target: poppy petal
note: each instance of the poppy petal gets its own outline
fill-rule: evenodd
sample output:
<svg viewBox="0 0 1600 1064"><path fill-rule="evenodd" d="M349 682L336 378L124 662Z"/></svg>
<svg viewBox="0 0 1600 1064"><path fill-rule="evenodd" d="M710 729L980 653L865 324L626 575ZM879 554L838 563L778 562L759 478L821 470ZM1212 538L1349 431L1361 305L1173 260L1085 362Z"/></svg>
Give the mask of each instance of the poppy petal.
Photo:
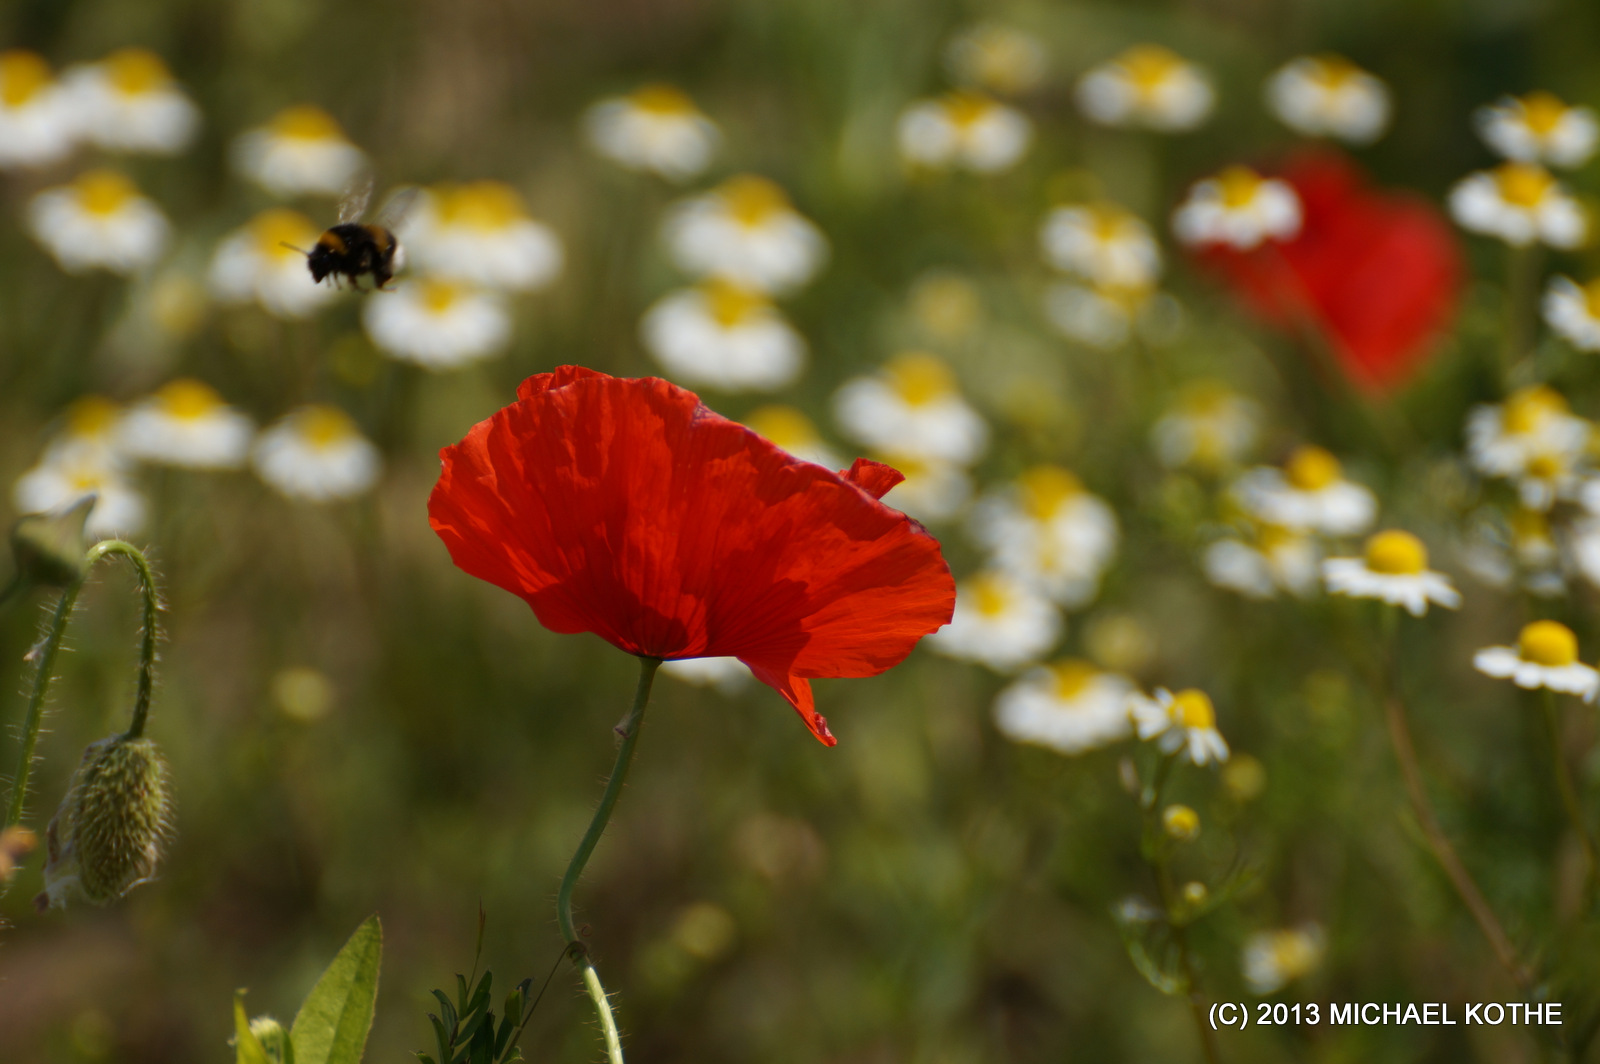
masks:
<svg viewBox="0 0 1600 1064"><path fill-rule="evenodd" d="M848 471L841 471L840 475L870 494L874 499L880 499L890 490L906 479L900 471L884 463L858 457Z"/></svg>
<svg viewBox="0 0 1600 1064"><path fill-rule="evenodd" d="M819 741L830 747L838 743L829 729L826 719L815 710L813 695L808 680L774 671L753 663L745 662L759 681L771 687L784 697L798 713L806 726Z"/></svg>

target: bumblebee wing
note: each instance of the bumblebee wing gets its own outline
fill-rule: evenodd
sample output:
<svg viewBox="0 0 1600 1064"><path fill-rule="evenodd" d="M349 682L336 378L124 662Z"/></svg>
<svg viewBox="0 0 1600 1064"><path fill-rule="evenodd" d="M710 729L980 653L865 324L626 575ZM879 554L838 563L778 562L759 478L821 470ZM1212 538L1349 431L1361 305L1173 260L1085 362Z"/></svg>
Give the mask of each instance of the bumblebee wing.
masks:
<svg viewBox="0 0 1600 1064"><path fill-rule="evenodd" d="M393 231L401 228L417 199L420 190L414 186L408 186L393 192L384 203L373 223L378 226Z"/></svg>
<svg viewBox="0 0 1600 1064"><path fill-rule="evenodd" d="M338 224L344 224L356 221L366 210L372 196L374 185L374 178L370 172L361 174L353 179L341 199L338 212Z"/></svg>

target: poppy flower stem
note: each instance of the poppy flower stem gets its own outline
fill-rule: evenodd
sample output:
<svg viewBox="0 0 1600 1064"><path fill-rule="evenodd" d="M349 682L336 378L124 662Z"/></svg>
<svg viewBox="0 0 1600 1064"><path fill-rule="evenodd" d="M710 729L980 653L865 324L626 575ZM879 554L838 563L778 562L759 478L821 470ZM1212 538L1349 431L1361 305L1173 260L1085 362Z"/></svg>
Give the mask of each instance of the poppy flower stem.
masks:
<svg viewBox="0 0 1600 1064"><path fill-rule="evenodd" d="M616 730L622 738L613 770L590 824L562 879L557 898L557 916L561 933L567 942L567 953L581 972L585 987L595 1005L604 1035L610 1064L622 1064L623 1058L619 1035L608 997L589 956L588 949L579 936L572 915L572 892L607 825L625 782L640 731L653 680L662 659L640 657L640 674L632 706Z"/></svg>
<svg viewBox="0 0 1600 1064"><path fill-rule="evenodd" d="M121 540L105 540L88 549L81 575L66 588L58 601L44 638L27 654L27 660L37 662L22 731L22 746L4 821L0 821L0 830L16 825L22 820L37 739L41 728L46 695L53 678L54 664L76 601L89 572L97 561L109 555L118 554L128 559L138 572L144 603L144 622L134 711L127 738L137 738L142 735L148 715L153 688L160 602L152 571L143 553L131 544Z"/></svg>

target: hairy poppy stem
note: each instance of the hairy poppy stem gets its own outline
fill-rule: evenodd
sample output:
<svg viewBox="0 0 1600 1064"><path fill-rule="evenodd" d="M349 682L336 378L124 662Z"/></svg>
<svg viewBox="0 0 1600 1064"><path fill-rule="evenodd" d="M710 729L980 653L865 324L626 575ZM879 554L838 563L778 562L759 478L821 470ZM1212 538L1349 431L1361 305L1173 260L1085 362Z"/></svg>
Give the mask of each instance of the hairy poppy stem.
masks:
<svg viewBox="0 0 1600 1064"><path fill-rule="evenodd" d="M613 770L592 820L562 879L557 898L557 916L561 933L566 940L568 954L581 971L585 987L595 1005L605 1039L609 1064L622 1064L623 1057L619 1034L607 995L591 960L586 946L579 938L572 915L572 893L592 853L607 825L625 782L640 731L654 676L662 660L640 656L641 669L633 703L626 717L616 728L622 739Z"/></svg>
<svg viewBox="0 0 1600 1064"><path fill-rule="evenodd" d="M132 721L126 737L137 738L142 735L148 715L153 688L158 630L159 596L148 560L138 548L122 540L106 540L94 545L87 552L82 574L65 589L59 599L44 639L31 650L26 659L37 662L22 731L22 746L4 821L0 823L0 830L16 825L22 820L37 739L41 728L45 698L53 678L54 662L77 598L92 566L106 556L116 554L127 558L138 572L144 603L144 628L141 643L137 691Z"/></svg>

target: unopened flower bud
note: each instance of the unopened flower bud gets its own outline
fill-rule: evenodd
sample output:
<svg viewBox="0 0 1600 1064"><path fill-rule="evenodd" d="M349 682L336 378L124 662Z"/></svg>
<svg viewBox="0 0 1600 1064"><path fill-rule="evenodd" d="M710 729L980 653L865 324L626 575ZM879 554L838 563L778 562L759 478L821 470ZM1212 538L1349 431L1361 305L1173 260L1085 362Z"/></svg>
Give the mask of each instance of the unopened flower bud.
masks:
<svg viewBox="0 0 1600 1064"><path fill-rule="evenodd" d="M47 854L44 891L34 900L37 908L63 907L73 894L99 906L115 900L153 877L170 821L170 803L166 783L166 767L154 743L148 739L117 736L90 745L74 775L68 791L46 832Z"/></svg>
<svg viewBox="0 0 1600 1064"><path fill-rule="evenodd" d="M67 587L82 577L87 567L84 528L97 497L91 493L58 510L21 517L13 526L10 538L18 576L35 584L50 587Z"/></svg>
<svg viewBox="0 0 1600 1064"><path fill-rule="evenodd" d="M260 1016L251 1020L249 1024L250 1032L262 1046L268 1060L274 1064L282 1064L289 1059L289 1034L277 1020L269 1016Z"/></svg>
<svg viewBox="0 0 1600 1064"><path fill-rule="evenodd" d="M1198 836L1200 829L1200 820L1197 813L1187 805L1175 804L1166 807L1162 813L1162 822L1167 835L1174 840L1182 842L1190 841Z"/></svg>

